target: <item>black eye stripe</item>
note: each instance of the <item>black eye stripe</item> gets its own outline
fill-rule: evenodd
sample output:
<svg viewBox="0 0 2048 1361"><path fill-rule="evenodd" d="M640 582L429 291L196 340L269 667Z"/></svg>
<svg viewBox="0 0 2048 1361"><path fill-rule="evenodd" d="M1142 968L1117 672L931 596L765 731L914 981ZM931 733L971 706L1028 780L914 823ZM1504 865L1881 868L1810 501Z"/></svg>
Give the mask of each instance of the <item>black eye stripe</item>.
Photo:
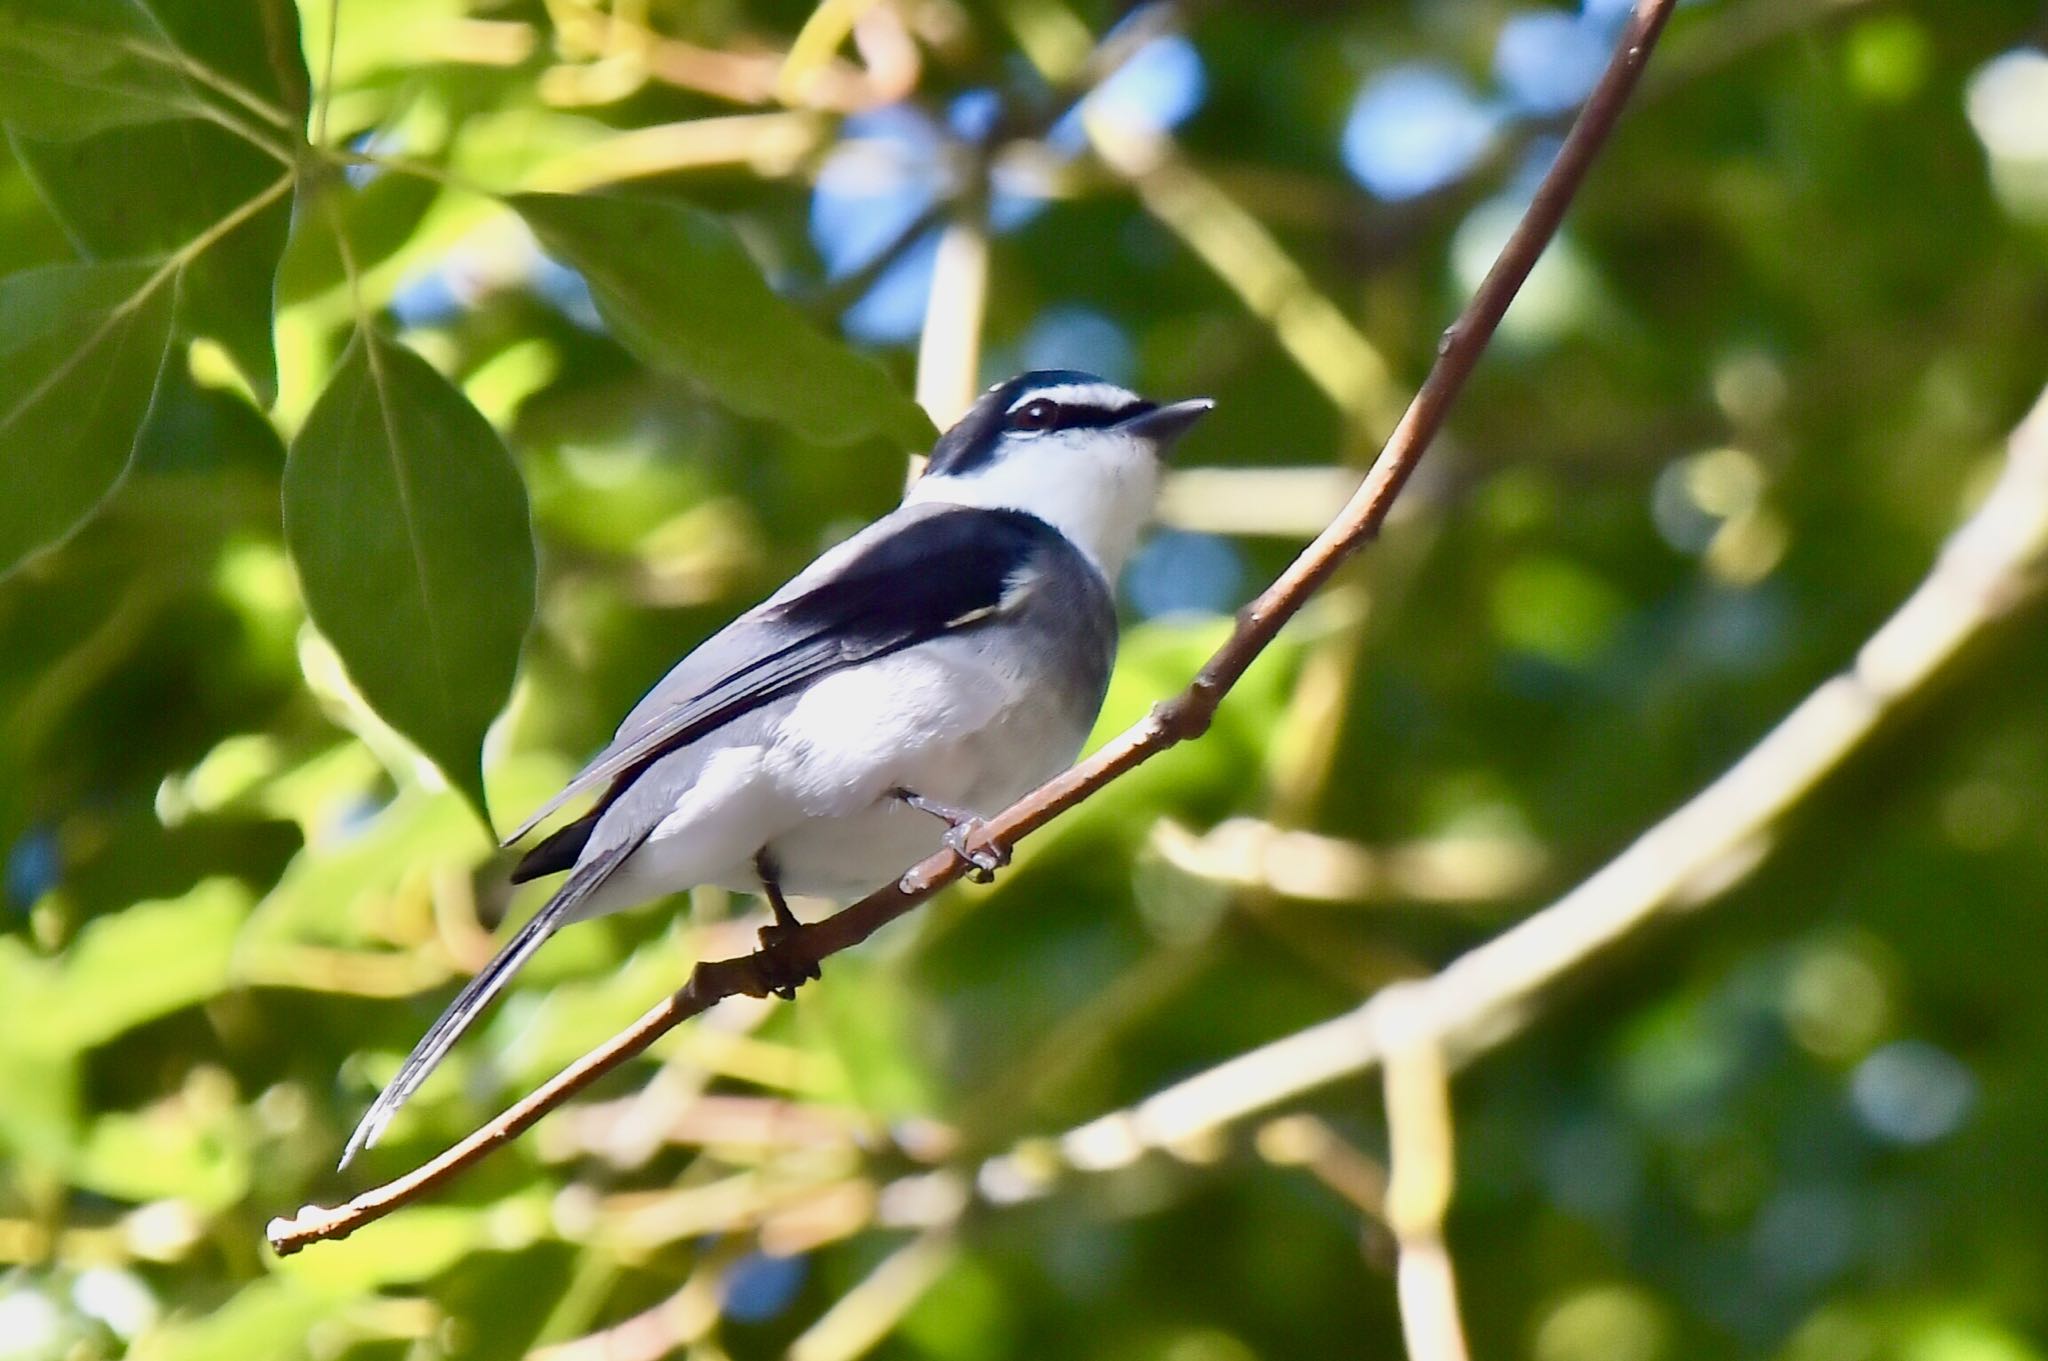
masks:
<svg viewBox="0 0 2048 1361"><path fill-rule="evenodd" d="M1076 370L1049 369L1026 372L989 389L959 421L943 434L933 449L926 475L966 475L987 464L1004 446L1006 438L1027 435L1014 422L1017 415L1034 400L1057 404L1061 411L1039 430L1102 428L1156 408L1156 404L1130 394L1094 374Z"/></svg>
<svg viewBox="0 0 2048 1361"><path fill-rule="evenodd" d="M1028 427L1037 430L1059 430L1083 428L1105 428L1137 415L1156 409L1157 404L1149 401L1141 401L1112 407L1097 404L1063 403L1055 405L1051 423ZM1027 404L1011 414L1013 420L1032 404Z"/></svg>

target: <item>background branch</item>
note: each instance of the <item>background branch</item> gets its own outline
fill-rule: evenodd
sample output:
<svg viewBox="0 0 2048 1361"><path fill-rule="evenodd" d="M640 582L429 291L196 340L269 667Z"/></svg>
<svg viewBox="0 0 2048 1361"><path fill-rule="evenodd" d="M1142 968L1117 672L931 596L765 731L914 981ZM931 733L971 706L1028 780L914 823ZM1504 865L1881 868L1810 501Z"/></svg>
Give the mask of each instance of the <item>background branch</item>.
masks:
<svg viewBox="0 0 2048 1361"><path fill-rule="evenodd" d="M1396 984L1381 992L1392 1018L1387 1025L1384 1088L1390 1151L1384 1217L1395 1238L1398 1253L1396 1283L1404 1336L1410 1361L1464 1361L1468 1354L1457 1304L1454 1269L1442 1233L1454 1181L1454 1135L1448 1072L1440 1040L1428 1027L1424 1012L1408 1016L1403 999L1410 995L1411 985Z"/></svg>
<svg viewBox="0 0 2048 1361"><path fill-rule="evenodd" d="M2044 555L2048 557L2048 392L2011 436L2002 475L1976 511L1951 535L1929 575L1861 647L1852 666L1817 688L1732 767L1566 895L1422 981L1387 987L1358 1008L1257 1048L1059 1136L1057 1147L1067 1166L1092 1172L1126 1166L1148 1151L1174 1149L1251 1115L1387 1061L1393 1044L1436 1044L1454 1065L1502 1042L1518 1030L1526 1001L1595 954L1669 909L1691 906L1732 886L1754 868L1774 824L1986 629L2040 589ZM991 1158L981 1169L981 1183L1020 1187L1048 1183L1043 1149Z"/></svg>
<svg viewBox="0 0 2048 1361"><path fill-rule="evenodd" d="M964 413L977 391L981 333L988 286L989 244L982 195L972 195L941 235L918 353L915 396L937 427L944 430Z"/></svg>

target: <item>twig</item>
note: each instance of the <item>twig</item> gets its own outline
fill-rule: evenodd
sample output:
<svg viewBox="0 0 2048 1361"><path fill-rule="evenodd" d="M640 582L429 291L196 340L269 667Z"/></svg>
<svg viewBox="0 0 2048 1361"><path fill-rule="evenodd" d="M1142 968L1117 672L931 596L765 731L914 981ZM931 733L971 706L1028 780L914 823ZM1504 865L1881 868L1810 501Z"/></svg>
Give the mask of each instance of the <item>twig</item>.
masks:
<svg viewBox="0 0 2048 1361"><path fill-rule="evenodd" d="M720 115L659 124L616 132L591 145L546 160L525 175L524 188L559 193L581 192L630 180L718 166L743 165L764 179L788 175L807 162L831 130L826 117L804 109Z"/></svg>
<svg viewBox="0 0 2048 1361"><path fill-rule="evenodd" d="M1205 730L1219 702L1285 624L1348 557L1373 538L1400 490L1440 428L1504 313L1557 228L1601 145L1612 130L1676 0L1640 0L1608 68L1494 267L1445 337L1432 370L1345 511L1240 615L1237 626L1184 692L1156 706L1150 715L1078 765L1042 786L988 822L984 842L1013 845L1143 762ZM422 1166L335 1209L307 1206L293 1219L273 1219L266 1232L271 1246L283 1256L322 1239L341 1237L438 1187L514 1137L601 1075L642 1051L672 1027L727 995L768 993L759 954L698 964L684 988L492 1121ZM817 961L857 944L960 875L966 862L948 850L929 857L893 884L781 941L785 958Z"/></svg>
<svg viewBox="0 0 2048 1361"><path fill-rule="evenodd" d="M882 1261L869 1275L840 1297L831 1308L792 1343L787 1354L790 1361L852 1361L877 1345L954 1263L958 1250L949 1226L924 1231Z"/></svg>
<svg viewBox="0 0 2048 1361"><path fill-rule="evenodd" d="M1267 324L1284 350L1359 432L1377 433L1390 427L1399 413L1398 392L1388 363L1356 325L1322 292L1254 215L1186 161L1169 135L1120 125L1114 118L1090 117L1084 123L1097 156L1129 184L1147 210L1181 238L1237 294L1247 310Z"/></svg>
<svg viewBox="0 0 2048 1361"><path fill-rule="evenodd" d="M1073 70L1062 74L1051 95L1027 110L1015 98L1006 101L996 122L968 151L964 191L985 197L988 173L998 147L1003 143L1041 138L1152 39L1169 30L1178 20L1178 7L1170 0L1157 0L1127 22L1123 28L1096 44ZM951 195L942 195L845 277L827 282L806 305L815 315L833 316L860 298L883 275L923 240L928 232L956 210Z"/></svg>
<svg viewBox="0 0 2048 1361"><path fill-rule="evenodd" d="M915 398L940 430L949 426L964 413L976 394L982 326L987 293L989 253L985 215L968 207L947 226L940 239L917 357Z"/></svg>
<svg viewBox="0 0 2048 1361"><path fill-rule="evenodd" d="M1392 985L1382 992L1392 1016L1383 1029L1386 1039L1384 1087L1390 1150L1385 1219L1399 1250L1395 1285L1409 1361L1467 1361L1468 1354L1458 1310L1453 1266L1443 1239L1443 1223L1454 1183L1453 1126L1447 1069L1440 1038L1429 1029L1426 1009L1417 1007L1411 1018L1403 1004L1415 985Z"/></svg>
<svg viewBox="0 0 2048 1361"><path fill-rule="evenodd" d="M673 1294L640 1313L600 1331L538 1348L529 1354L527 1361L657 1361L708 1335L721 1317L721 1288L732 1265L743 1252L738 1240L714 1246Z"/></svg>

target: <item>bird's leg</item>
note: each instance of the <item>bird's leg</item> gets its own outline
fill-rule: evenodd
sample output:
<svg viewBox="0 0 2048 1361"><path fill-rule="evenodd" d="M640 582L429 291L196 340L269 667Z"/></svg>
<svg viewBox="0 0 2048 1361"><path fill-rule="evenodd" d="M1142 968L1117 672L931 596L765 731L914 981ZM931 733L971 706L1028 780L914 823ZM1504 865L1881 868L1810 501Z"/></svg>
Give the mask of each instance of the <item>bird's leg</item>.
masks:
<svg viewBox="0 0 2048 1361"><path fill-rule="evenodd" d="M818 962L807 957L795 944L802 925L789 908L779 883L779 870L766 847L756 852L754 864L775 919L774 923L760 929L758 935L762 948L760 955L762 973L772 992L786 1000L793 1000L797 988L804 982L822 976Z"/></svg>
<svg viewBox="0 0 2048 1361"><path fill-rule="evenodd" d="M979 883L992 882L995 871L1009 863L1012 853L1008 846L993 842L971 851L967 843L982 837L987 827L987 821L977 814L929 799L908 789L899 787L891 791L892 796L919 811L935 817L948 824L943 843L970 866L969 877Z"/></svg>

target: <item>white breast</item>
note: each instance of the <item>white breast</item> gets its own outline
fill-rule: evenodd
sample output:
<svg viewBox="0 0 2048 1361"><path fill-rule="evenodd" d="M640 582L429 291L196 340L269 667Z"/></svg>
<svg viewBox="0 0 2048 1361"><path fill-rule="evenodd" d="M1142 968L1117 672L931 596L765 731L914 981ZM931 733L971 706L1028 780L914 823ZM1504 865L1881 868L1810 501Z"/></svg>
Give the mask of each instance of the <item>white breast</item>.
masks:
<svg viewBox="0 0 2048 1361"><path fill-rule="evenodd" d="M590 903L593 916L703 883L758 893L754 854L765 846L776 861L786 893L845 902L876 889L942 846L943 822L903 805L890 792L899 787L989 817L1072 762L1087 732L1049 687L1027 674L1032 658L1005 667L970 638L948 638L828 676L799 695L751 714L697 744L664 758L640 780L675 792L672 810Z"/></svg>

